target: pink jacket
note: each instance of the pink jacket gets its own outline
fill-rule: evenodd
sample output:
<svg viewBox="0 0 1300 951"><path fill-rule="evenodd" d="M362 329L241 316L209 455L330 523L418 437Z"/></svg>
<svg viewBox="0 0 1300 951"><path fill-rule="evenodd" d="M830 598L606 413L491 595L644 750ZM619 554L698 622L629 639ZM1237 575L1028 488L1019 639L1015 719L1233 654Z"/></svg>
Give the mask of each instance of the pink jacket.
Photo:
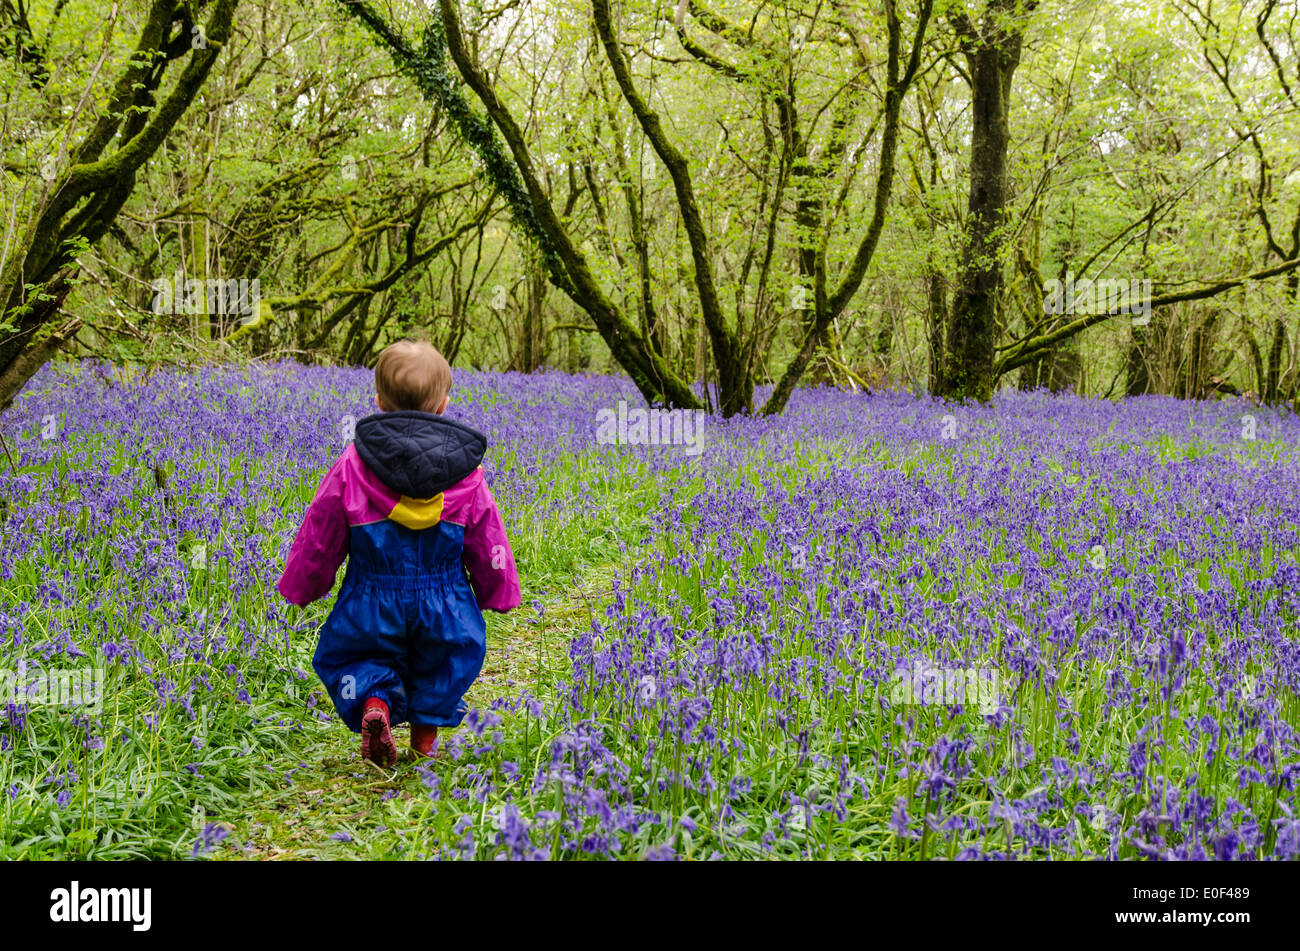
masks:
<svg viewBox="0 0 1300 951"><path fill-rule="evenodd" d="M462 562L480 608L505 613L521 604L519 579L505 528L493 497L478 466L445 489L426 498L414 498L386 484L362 458L355 443L348 448L326 474L308 508L303 523L293 543L277 590L290 602L303 606L330 593L337 570L355 545L365 545L369 566L379 557L385 571L400 575L423 572L419 557L405 551L393 538L411 539L435 529L444 542L460 541ZM436 488L437 480L422 483ZM395 525L412 531L402 533Z"/></svg>

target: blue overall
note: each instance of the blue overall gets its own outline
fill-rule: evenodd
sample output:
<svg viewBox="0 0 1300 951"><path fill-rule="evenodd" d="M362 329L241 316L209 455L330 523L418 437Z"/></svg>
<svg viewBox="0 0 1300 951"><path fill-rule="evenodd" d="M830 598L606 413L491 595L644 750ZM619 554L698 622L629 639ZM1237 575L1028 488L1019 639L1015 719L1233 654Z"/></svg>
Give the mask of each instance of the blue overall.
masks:
<svg viewBox="0 0 1300 951"><path fill-rule="evenodd" d="M478 431L441 417L409 410L371 415L357 423L355 439L322 481L291 549L278 589L292 603L304 605L329 593L343 559L349 561L338 598L322 630L312 663L341 717L352 731L360 732L364 702L372 696L388 703L390 722L454 728L467 714L463 696L481 670L486 651L484 609L508 611L520 604L519 580L502 521L479 465L487 444Z"/></svg>
<svg viewBox="0 0 1300 951"><path fill-rule="evenodd" d="M461 560L463 527L444 522L434 529L413 530L388 520L351 527L349 562L338 600L321 634L312 665L326 687L342 720L354 732L359 732L364 700L375 696L390 705L390 720L451 728L460 724L466 712L463 696L480 672L486 653L486 627Z"/></svg>

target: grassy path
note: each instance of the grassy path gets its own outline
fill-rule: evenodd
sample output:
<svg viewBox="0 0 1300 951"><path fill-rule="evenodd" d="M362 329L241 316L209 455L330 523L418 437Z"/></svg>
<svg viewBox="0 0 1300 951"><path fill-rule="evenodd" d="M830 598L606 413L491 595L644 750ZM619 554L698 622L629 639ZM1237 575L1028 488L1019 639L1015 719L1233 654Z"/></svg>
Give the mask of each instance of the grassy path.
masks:
<svg viewBox="0 0 1300 951"><path fill-rule="evenodd" d="M196 838L205 821L215 821L230 834L212 856L219 859L324 859L411 858L402 838L419 820L428 800L418 758L409 750L408 730L404 725L394 731L402 756L394 769L384 769L360 759L358 739L338 721L326 697L322 702L330 719L301 718L302 730L291 733L285 749L274 751L254 767L272 772L284 779L279 791L242 802L242 811L219 817L195 816ZM524 606L507 616L488 614L488 652L483 671L467 696L469 706L484 708L498 697L517 695L521 689L545 691L564 670L569 637L588 626L596 600L607 589L618 565L611 563L586 571L580 586L565 589L564 595L544 602L544 625L539 623L526 591ZM300 661L308 670L315 638L303 646ZM445 759L433 763L432 772L446 769ZM302 709L284 710L286 716L301 717Z"/></svg>

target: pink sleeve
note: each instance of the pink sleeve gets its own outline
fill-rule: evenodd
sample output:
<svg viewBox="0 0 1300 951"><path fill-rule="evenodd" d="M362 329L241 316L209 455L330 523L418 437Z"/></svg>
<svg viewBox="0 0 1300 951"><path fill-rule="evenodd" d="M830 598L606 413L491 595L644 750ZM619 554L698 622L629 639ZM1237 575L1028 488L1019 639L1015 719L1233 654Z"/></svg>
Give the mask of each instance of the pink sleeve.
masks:
<svg viewBox="0 0 1300 951"><path fill-rule="evenodd" d="M463 545L463 558L480 608L501 612L508 611L521 605L521 591L516 567L504 525L494 499L485 481L480 479L465 530Z"/></svg>
<svg viewBox="0 0 1300 951"><path fill-rule="evenodd" d="M292 545L278 589L287 600L297 605L304 606L328 594L334 583L337 570L347 555L349 546L349 531L347 515L343 503L343 480L344 458L340 458L325 476L306 512L303 523Z"/></svg>

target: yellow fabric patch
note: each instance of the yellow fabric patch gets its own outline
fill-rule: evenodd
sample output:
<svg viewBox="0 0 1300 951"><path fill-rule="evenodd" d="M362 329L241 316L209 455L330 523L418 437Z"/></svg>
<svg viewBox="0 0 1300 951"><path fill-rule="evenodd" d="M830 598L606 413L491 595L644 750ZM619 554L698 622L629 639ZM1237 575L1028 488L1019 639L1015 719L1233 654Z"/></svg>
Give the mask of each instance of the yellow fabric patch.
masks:
<svg viewBox="0 0 1300 951"><path fill-rule="evenodd" d="M443 506L443 493L428 499L415 499L405 496L401 496L388 517L405 527L415 530L424 530L440 523Z"/></svg>

